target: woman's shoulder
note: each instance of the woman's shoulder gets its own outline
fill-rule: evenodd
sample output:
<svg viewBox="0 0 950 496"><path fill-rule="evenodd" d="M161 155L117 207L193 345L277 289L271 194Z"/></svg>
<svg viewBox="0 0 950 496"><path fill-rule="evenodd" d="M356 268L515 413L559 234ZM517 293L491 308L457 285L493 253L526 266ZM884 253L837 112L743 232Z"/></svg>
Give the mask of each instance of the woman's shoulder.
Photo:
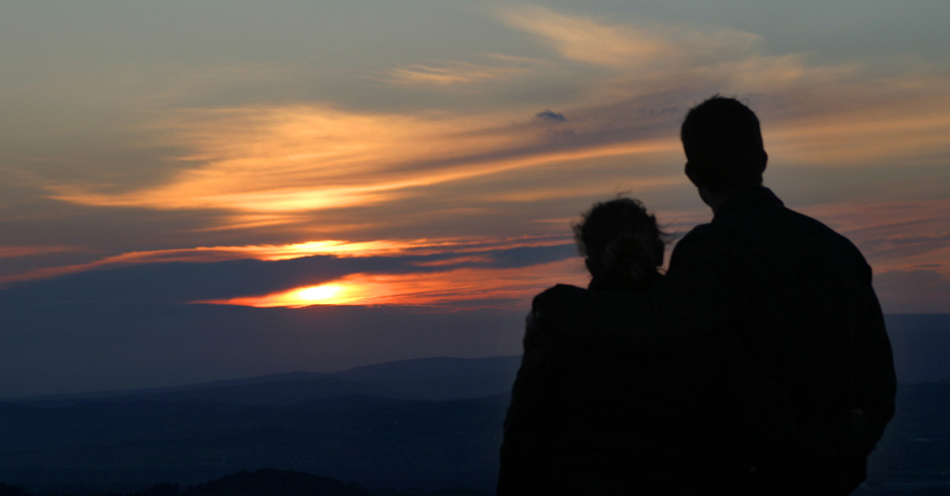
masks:
<svg viewBox="0 0 950 496"><path fill-rule="evenodd" d="M563 284L558 284L551 287L534 297L533 301L532 308L536 310L545 306L568 300L585 297L588 291L587 289L571 285Z"/></svg>
<svg viewBox="0 0 950 496"><path fill-rule="evenodd" d="M562 341L577 344L578 334L588 334L592 330L599 329L598 320L602 304L616 305L621 301L626 301L637 292L623 286L617 287L600 287L593 285L588 289L566 284L558 284L537 295L533 301L531 311L528 316L524 343L527 349L530 345L551 344Z"/></svg>
<svg viewBox="0 0 950 496"><path fill-rule="evenodd" d="M550 328L552 324L556 327L558 322L564 320L565 315L583 314L583 309L589 303L591 294L587 289L565 284L557 284L534 297L530 316L537 322L543 322Z"/></svg>

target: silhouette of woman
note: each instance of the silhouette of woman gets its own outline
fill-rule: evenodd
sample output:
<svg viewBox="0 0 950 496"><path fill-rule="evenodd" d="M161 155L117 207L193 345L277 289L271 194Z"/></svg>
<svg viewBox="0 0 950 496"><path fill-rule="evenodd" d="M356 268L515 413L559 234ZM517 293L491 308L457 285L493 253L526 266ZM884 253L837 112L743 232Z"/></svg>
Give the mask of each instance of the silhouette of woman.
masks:
<svg viewBox="0 0 950 496"><path fill-rule="evenodd" d="M498 495L561 494L708 494L715 471L704 448L706 414L712 374L706 374L709 353L700 342L695 349L664 355L633 355L628 352L588 347L540 328L534 311L529 315L521 367L513 387L511 403L505 420ZM646 291L660 280L665 242L656 221L636 199L620 198L595 204L574 228L578 248L592 277L588 291Z"/></svg>

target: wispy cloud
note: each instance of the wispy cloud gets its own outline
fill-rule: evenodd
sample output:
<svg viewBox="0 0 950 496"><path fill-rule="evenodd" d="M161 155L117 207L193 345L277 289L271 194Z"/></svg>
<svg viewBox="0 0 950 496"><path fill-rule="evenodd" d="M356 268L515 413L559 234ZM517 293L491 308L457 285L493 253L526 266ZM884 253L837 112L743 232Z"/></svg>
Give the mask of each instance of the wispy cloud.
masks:
<svg viewBox="0 0 950 496"><path fill-rule="evenodd" d="M25 257L70 251L76 250L77 249L64 246L0 246L0 259Z"/></svg>
<svg viewBox="0 0 950 496"><path fill-rule="evenodd" d="M522 60L517 60L521 63L516 65L509 61L504 65L491 65L466 62L446 62L439 64L414 64L396 67L390 70L388 76L388 81L399 84L430 86L451 86L505 79L530 72L538 64L534 63L526 66Z"/></svg>
<svg viewBox="0 0 950 496"><path fill-rule="evenodd" d="M950 117L944 109L950 108L950 91L944 85L950 81L950 76L939 85L934 85L921 93L907 91L900 83L869 89L849 84L842 84L830 95L815 98L807 107L817 107L810 114L781 120L772 125L773 131L768 136L768 146L772 155L784 161L802 164L898 167L902 165L921 165L941 163L949 150L947 138L950 134ZM910 75L904 83L913 83L915 76Z"/></svg>
<svg viewBox="0 0 950 496"><path fill-rule="evenodd" d="M425 170L415 172L410 164L451 159L472 151L495 149L514 140L504 136L465 135L466 131L478 126L469 119L424 118L411 116L348 113L324 106L298 106L182 112L167 125L176 131L177 140L193 149L194 153L178 160L196 165L185 169L166 184L124 194L106 194L68 185L55 186L53 198L77 203L104 206L144 207L158 209L200 208L260 213L291 212L371 204L393 199L399 189L427 183L430 179Z"/></svg>
<svg viewBox="0 0 950 496"><path fill-rule="evenodd" d="M587 107L627 109L628 119L636 118L632 108L671 106L680 119L688 107L715 92L746 99L764 119L767 145L775 158L803 164L845 165L892 164L894 160L932 160L949 152L950 120L945 109L950 108L950 73L923 68L894 75L872 70L858 63L816 64L804 53L771 53L763 36L728 28L711 29L705 26L664 24L644 19L632 26L600 19L565 15L536 5L502 9L499 16L512 26L536 36L539 41L550 46L565 60L601 66L606 71L587 95ZM571 112L584 114L584 106ZM624 121L616 117L615 125Z"/></svg>
<svg viewBox="0 0 950 496"><path fill-rule="evenodd" d="M676 148L674 140L651 141L647 140L599 139L595 129L580 128L568 146L552 141L546 127L538 127L528 115L514 121L515 116L420 116L355 114L324 107L299 106L191 112L178 123L181 140L196 152L178 160L195 165L178 172L167 184L123 193L106 193L74 185L51 186L51 198L86 205L159 209L220 209L240 214L238 224L248 222L248 214L265 216L260 222L280 222L282 212L290 215L308 211L368 205L406 200L409 190L562 161L611 156L632 155Z"/></svg>
<svg viewBox="0 0 950 496"><path fill-rule="evenodd" d="M226 228L265 226L289 222L301 212L408 202L434 186L564 161L678 150L674 128L691 103L717 90L750 98L765 122L766 140L774 161L804 164L854 164L947 153L950 119L942 111L950 102L949 78L908 74L875 80L856 66L814 66L801 54L768 55L759 36L728 29L708 31L695 27L648 24L625 26L529 6L502 10L503 20L555 47L562 59L595 63L612 70L579 100L558 105L558 111L515 108L473 113L434 112L382 113L348 111L326 104L181 111L162 125L174 136L170 145L189 148L193 153L175 158L181 169L162 184L120 193L74 184L61 184L50 187L54 199L87 205L160 209L213 209L231 213ZM392 75L402 82L451 86L517 72L519 59L504 65L445 62L440 65L418 64L396 68Z"/></svg>
<svg viewBox="0 0 950 496"><path fill-rule="evenodd" d="M499 10L500 17L513 27L537 36L541 41L555 49L564 59L615 69L643 71L675 70L691 66L701 67L740 59L757 63L755 57L765 44L762 36L729 28L708 29L695 26L662 24L645 19L636 25L620 24L603 19L562 14L540 6L524 5Z"/></svg>
<svg viewBox="0 0 950 496"><path fill-rule="evenodd" d="M171 171L148 184L131 188L63 181L46 187L52 199L89 206L205 213L212 220L202 233L277 232L306 244L311 240L354 239L368 240L437 239L444 228L500 230L498 219L512 219L497 236L535 229L551 234L567 226L545 220L571 216L591 200L634 187L634 194L684 191L677 126L689 107L715 92L743 98L760 116L772 165L787 167L893 168L942 164L950 154L950 74L925 67L899 73L874 72L858 63L817 64L806 53L774 53L762 34L696 25L669 25L638 18L636 23L565 14L534 5L498 9L501 21L551 50L545 59L481 53L478 60L428 60L380 68L384 91L411 92L423 86L445 97L497 86L513 93L541 93L566 81L577 88L541 104L491 97L477 108L406 106L393 110L359 110L329 101L276 105L178 110L157 119L164 148L189 151L166 160ZM861 198L861 208L879 208L873 213L829 209L882 270L903 270L933 257L945 260L938 247L944 235L935 227L946 206L925 204L906 191L901 198L918 209L892 220L883 201ZM914 240L899 238L913 222L936 230ZM946 179L920 178L938 199ZM687 201L667 202L681 214ZM141 257L138 251L114 259Z"/></svg>
<svg viewBox="0 0 950 496"><path fill-rule="evenodd" d="M581 62L612 67L641 67L677 53L677 49L673 44L646 31L626 26L613 26L591 19L560 14L539 6L522 6L501 11L502 18L515 27L538 36L553 47L565 58Z"/></svg>

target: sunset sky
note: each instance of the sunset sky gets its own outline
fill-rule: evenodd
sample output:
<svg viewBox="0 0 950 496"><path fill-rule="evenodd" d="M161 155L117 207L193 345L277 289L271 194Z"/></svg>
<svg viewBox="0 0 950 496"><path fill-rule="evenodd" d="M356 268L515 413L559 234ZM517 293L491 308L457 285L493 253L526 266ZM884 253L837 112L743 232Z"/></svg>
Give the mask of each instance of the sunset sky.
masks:
<svg viewBox="0 0 950 496"><path fill-rule="evenodd" d="M570 225L591 203L625 193L641 199L675 235L712 218L685 177L677 131L687 109L714 93L741 98L759 115L770 160L765 181L789 206L823 221L855 242L873 267L881 303L887 313L950 313L950 50L950 3L930 0L761 2L752 0L550 1L527 3L467 1L129 1L5 0L0 8L0 314L19 324L0 336L11 379L0 380L0 395L70 392L92 388L151 386L295 369L330 370L383 360L432 355L475 356L518 353L520 326L531 296L557 282L585 284L585 274L572 243ZM283 319L274 341L309 333L266 360L241 362L221 349L255 347L215 327L250 306L266 308L247 321L267 325L271 314ZM177 332L190 325L212 334L201 338L221 365L167 372L167 361L199 361L192 335L138 340L141 332ZM163 318L143 324L141 305L161 305ZM296 320L303 312L336 312L334 319ZM367 337L381 321L394 331L370 343ZM162 348L154 363L116 355L147 356L150 345ZM337 309L295 308L310 304L346 305ZM129 312L121 325L111 321L117 309ZM465 339L452 340L451 331L465 328Z"/></svg>

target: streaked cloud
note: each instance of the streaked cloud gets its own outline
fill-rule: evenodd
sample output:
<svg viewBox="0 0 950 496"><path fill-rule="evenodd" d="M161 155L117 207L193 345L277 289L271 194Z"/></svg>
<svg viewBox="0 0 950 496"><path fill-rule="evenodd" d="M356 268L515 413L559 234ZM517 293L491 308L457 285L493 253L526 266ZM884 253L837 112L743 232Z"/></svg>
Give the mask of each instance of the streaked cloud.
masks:
<svg viewBox="0 0 950 496"><path fill-rule="evenodd" d="M542 265L502 269L480 268L464 268L438 272L391 274L353 274L315 286L302 287L261 296L240 297L223 300L208 300L195 303L203 303L265 307L300 307L318 304L455 306L467 301L480 301L482 306L501 308L523 308L540 290L558 283L571 283L583 286L587 281L586 271L577 256L569 259Z"/></svg>
<svg viewBox="0 0 950 496"><path fill-rule="evenodd" d="M774 81L797 77L803 73L801 56L793 55L768 56L763 53L766 43L762 35L724 27L713 28L692 24L669 24L642 18L634 24L623 24L601 18L562 14L541 6L525 5L518 7L502 8L498 16L513 27L534 35L542 42L551 47L563 58L572 61L632 73L642 79L655 75L664 76L683 71L702 77L722 76L725 69L731 69L736 77L748 76L759 72L759 76Z"/></svg>
<svg viewBox="0 0 950 496"><path fill-rule="evenodd" d="M53 199L84 205L160 209L220 209L234 213L233 224L280 223L282 212L292 216L303 212L405 201L411 190L524 168L535 168L561 161L640 154L676 148L672 140L626 142L614 139L605 141L597 139L596 122L577 126L579 136L565 147L551 140L548 128L537 126L529 117L430 115L423 116L355 114L329 108L299 106L187 112L176 124L181 142L194 148L194 154L177 159L184 163L196 165L179 170L166 184L122 193L110 193L76 185L51 185Z"/></svg>
<svg viewBox="0 0 950 496"><path fill-rule="evenodd" d="M950 74L939 68L918 67L906 73L882 73L857 62L845 64L815 64L806 53L771 53L762 35L725 28L710 29L699 25L672 25L642 20L636 25L624 25L600 19L566 15L538 6L503 9L500 16L514 27L535 35L538 40L551 46L566 60L603 66L607 70L595 91L588 94L589 103L625 108L634 100L641 108L671 102L678 117L699 100L717 92L746 99L763 118L767 144L774 157L799 163L866 165L870 162L892 164L893 160L914 157L934 157L946 152L950 125L946 110L950 107Z"/></svg>
<svg viewBox="0 0 950 496"><path fill-rule="evenodd" d="M612 70L580 100L560 104L558 110L496 109L475 114L444 111L393 113L353 112L325 103L318 104L179 111L159 124L173 135L170 145L189 148L192 154L172 158L181 168L165 183L121 193L75 184L60 184L50 187L54 199L88 205L161 209L221 209L233 214L230 225L243 228L287 222L283 214L408 201L420 192L411 190L565 160L639 153L659 146L672 151L678 147L673 129L689 105L717 89L749 98L766 120L766 139L775 159L799 163L852 164L918 155L932 156L946 151L950 122L941 110L950 102L946 76L915 74L875 78L859 66L815 66L802 54L768 54L761 36L724 28L710 31L696 26L671 26L644 21L638 26L618 25L592 18L565 15L535 5L501 10L504 21L555 47L562 59L600 64ZM449 86L512 72L524 58L513 58L509 66L458 62L408 65L395 69L403 80ZM539 129L528 115L546 116L539 120L554 127ZM570 122L554 117L571 115Z"/></svg>
<svg viewBox="0 0 950 496"><path fill-rule="evenodd" d="M15 258L57 253L74 250L74 248L63 246L0 246L0 259L9 258Z"/></svg>
<svg viewBox="0 0 950 496"><path fill-rule="evenodd" d="M173 254L155 254L152 260L142 258L122 264L118 262L46 278L19 282L0 288L0 311L24 307L44 307L80 301L181 303L231 300L248 304L273 300L280 306L300 305L299 299L288 303L288 294L306 288L311 300L317 295L327 296L327 286L346 289L335 302L343 303L343 295L354 304L402 304L411 300L423 305L437 304L446 308L455 308L483 298L472 298L475 292L495 300L504 300L503 305L524 305L529 297L562 278L583 283L586 277L573 243L567 240L525 239L492 246L481 240L469 243L419 245L419 251L361 256L318 255L270 260L239 258L233 253L187 253L172 259ZM467 287L473 294L466 296Z"/></svg>
<svg viewBox="0 0 950 496"><path fill-rule="evenodd" d="M288 260L317 256L331 256L336 258L369 257L427 256L448 254L487 253L504 249L510 249L557 246L564 243L564 237L526 236L520 238L476 239L447 239L395 240L352 242L337 240L327 240L279 245L222 246L131 252L102 258L89 263L40 269L0 278L0 283L11 283L58 277L90 270L148 264L179 262L202 263L243 260L275 261ZM478 260L492 260L464 256L413 263L420 267L458 264ZM26 252L11 250L11 256L26 256Z"/></svg>
<svg viewBox="0 0 950 496"><path fill-rule="evenodd" d="M3 391L19 394L175 384L294 370L323 370L422 356L481 356L518 353L529 297L557 281L584 285L587 278L572 243L570 225L591 203L625 193L643 200L674 239L712 217L684 176L678 126L689 108L714 93L738 97L759 115L770 160L765 180L790 206L825 222L854 241L874 268L875 285L886 312L950 312L950 60L947 56L949 3L930 2L925 10L887 1L862 4L860 15L844 0L802 6L793 2L760 2L740 9L735 2L535 2L531 5L478 2L299 2L261 9L258 2L126 2L82 2L0 2L0 88L0 309L3 313Z"/></svg>
<svg viewBox="0 0 950 496"><path fill-rule="evenodd" d="M504 58L494 57L496 64L483 64L468 62L457 62L453 61L434 64L413 64L395 67L388 72L388 81L399 84L429 86L441 86L460 85L506 79L525 74L534 70L540 65L539 61L523 58Z"/></svg>
<svg viewBox="0 0 950 496"><path fill-rule="evenodd" d="M394 101L411 92L427 91L450 103L425 105L411 99L391 106L347 105L330 97L243 105L176 107L173 99L151 109L141 132L169 156L152 158L167 169L127 185L101 177L40 177L33 183L53 200L90 207L133 211L197 212L206 221L181 232L179 247L165 250L126 250L94 261L12 275L9 282L123 265L177 260L204 261L309 256L387 256L421 250L432 240L460 239L459 232L470 231L471 238L510 239L514 233L549 237L568 230L565 220L593 201L625 190L663 205L658 215L688 230L685 219L701 219L704 215L680 170L682 159L676 130L687 108L715 92L736 96L750 104L761 118L772 168L874 168L893 171L905 166L941 166L950 154L950 75L942 67L916 63L900 73L859 63L818 63L807 53L779 53L770 49L767 31L758 33L712 24L659 22L644 18L569 14L535 4L495 9L496 20L535 45L532 50L500 54L498 47L387 62L353 76ZM945 213L946 181L920 176L880 199L844 197L838 205L808 205L844 227L881 271L908 270L934 256L943 265L945 236L934 224ZM559 85L571 86L541 105L518 94L543 94ZM914 211L899 219L883 211L901 201ZM233 243L246 232L264 240L279 233L280 242ZM481 95L478 107L452 104L453 96ZM187 240L199 234L205 240L226 239L196 247ZM903 238L911 224L934 229ZM237 64L247 71L266 70L265 65ZM276 72L262 79L278 82L289 75ZM913 195L926 188L931 205Z"/></svg>
<svg viewBox="0 0 950 496"><path fill-rule="evenodd" d="M522 6L503 10L500 16L513 26L538 36L547 42L565 58L581 62L612 67L642 67L677 53L677 48L667 41L645 30L624 26L613 26L591 19L560 14L539 6Z"/></svg>
<svg viewBox="0 0 950 496"><path fill-rule="evenodd" d="M821 111L776 122L768 138L768 146L773 156L800 164L814 164L860 166L893 166L942 163L948 150L947 139L950 134L950 87L946 86L950 77L937 82L923 75L908 75L904 81L893 81L891 85L871 91L848 84L838 87L837 102L820 99L809 104L817 106L825 103L829 111ZM904 85L913 83L918 76L928 88L924 92L907 91ZM850 96L846 95L849 90L854 92Z"/></svg>

